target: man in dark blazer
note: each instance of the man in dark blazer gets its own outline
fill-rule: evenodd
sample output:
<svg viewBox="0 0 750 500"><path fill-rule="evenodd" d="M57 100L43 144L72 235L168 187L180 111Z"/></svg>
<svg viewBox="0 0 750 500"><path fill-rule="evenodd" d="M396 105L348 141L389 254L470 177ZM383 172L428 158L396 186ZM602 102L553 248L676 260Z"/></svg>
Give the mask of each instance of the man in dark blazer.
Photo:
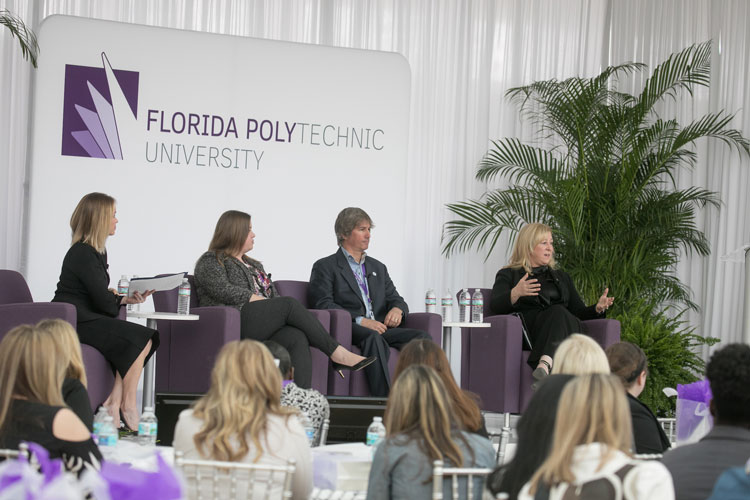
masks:
<svg viewBox="0 0 750 500"><path fill-rule="evenodd" d="M676 500L702 500L709 497L719 476L730 467L744 467L750 456L750 385L750 346L743 344L730 344L712 354L706 370L706 376L709 381L713 398L709 407L714 419L714 428L697 443L677 447L667 452L661 460L673 477Z"/></svg>
<svg viewBox="0 0 750 500"><path fill-rule="evenodd" d="M352 315L352 342L359 347L363 356L378 356L378 361L364 369L373 396L386 397L390 389L390 380L388 368L389 347L400 349L411 340L418 338L431 338L426 332L400 327L408 313L408 306L396 290L385 265L366 254L373 225L369 215L361 209L350 207L341 211L336 220L335 227L339 250L333 254L317 261L313 266L308 289L309 301L312 307L319 309L344 309Z"/></svg>

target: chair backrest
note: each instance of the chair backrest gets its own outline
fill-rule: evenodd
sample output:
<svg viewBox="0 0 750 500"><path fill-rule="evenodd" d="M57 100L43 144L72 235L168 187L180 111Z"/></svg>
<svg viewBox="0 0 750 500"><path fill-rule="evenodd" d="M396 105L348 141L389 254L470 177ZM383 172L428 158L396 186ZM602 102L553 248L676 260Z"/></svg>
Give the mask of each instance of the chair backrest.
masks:
<svg viewBox="0 0 750 500"><path fill-rule="evenodd" d="M448 498L455 500L463 499L472 500L478 498L491 497L485 487L486 479L493 469L485 468L446 468L442 460L436 460L433 464L433 500L442 500L445 498L444 493L444 488L445 480L448 480L450 485L450 492Z"/></svg>
<svg viewBox="0 0 750 500"><path fill-rule="evenodd" d="M22 457L28 458L28 445L25 443L19 443L19 450L11 449L0 449L0 458L7 459L16 459Z"/></svg>
<svg viewBox="0 0 750 500"><path fill-rule="evenodd" d="M214 499L232 499L281 498L285 499L292 498L292 480L295 469L294 460L288 460L286 465L272 465L185 459L179 451L175 453L175 466L182 475L186 485L186 498L191 500Z"/></svg>
<svg viewBox="0 0 750 500"><path fill-rule="evenodd" d="M33 301L30 291L24 278L21 274L16 271L2 269L0 272L0 304L23 303L28 303Z"/></svg>
<svg viewBox="0 0 750 500"><path fill-rule="evenodd" d="M288 280L279 280L273 282L278 292L281 296L292 297L302 304L305 308L309 308L308 300L307 296L308 282L304 281Z"/></svg>
<svg viewBox="0 0 750 500"><path fill-rule="evenodd" d="M318 443L318 446L325 446L327 442L327 435L329 430L330 424L330 419L324 418L321 424L320 435Z"/></svg>

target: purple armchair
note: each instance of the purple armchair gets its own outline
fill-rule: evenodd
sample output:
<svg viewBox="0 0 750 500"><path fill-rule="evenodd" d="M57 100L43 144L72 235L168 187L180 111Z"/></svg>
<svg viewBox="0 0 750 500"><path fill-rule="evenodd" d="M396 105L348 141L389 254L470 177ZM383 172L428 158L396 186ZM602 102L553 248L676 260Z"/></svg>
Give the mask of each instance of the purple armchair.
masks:
<svg viewBox="0 0 750 500"><path fill-rule="evenodd" d="M312 313L335 339L343 346L351 345L351 326L347 329L344 324L351 321L351 317L346 311L310 309L307 297L307 291L308 283L303 281L287 280L274 281L275 287L280 295L294 298ZM333 370L328 358L323 353L316 349L312 349L312 387L325 395L348 395L349 383L348 379L343 379Z"/></svg>
<svg viewBox="0 0 750 500"><path fill-rule="evenodd" d="M76 308L71 304L56 302L33 302L32 297L24 278L20 273L10 270L0 270L0 338L12 328L21 324L34 324L44 319L63 319L75 327L77 322ZM114 382L114 374L113 369L100 352L90 346L82 344L81 348L84 365L88 382L88 392L91 406L94 411L111 393Z"/></svg>
<svg viewBox="0 0 750 500"><path fill-rule="evenodd" d="M236 308L224 306L198 307L193 276L187 275L193 291L190 298L190 313L200 315L199 321L180 321L158 320L160 343L156 365L156 392L189 393L205 393L210 385L210 374L219 350L228 342L240 339L240 313ZM178 288L172 290L156 292L153 296L155 310L159 312L177 312Z"/></svg>
<svg viewBox="0 0 750 500"><path fill-rule="evenodd" d="M476 393L481 397L484 410L506 413L519 413L524 411L533 394L531 388L533 382L532 371L526 362L530 352L522 350L522 327L520 318L512 315L494 315L489 308L491 289L481 289L484 299L484 321L491 324L491 328L462 328L461 373L461 385L463 389ZM620 341L620 325L619 321L609 319L583 320L584 333L592 337L604 348Z"/></svg>

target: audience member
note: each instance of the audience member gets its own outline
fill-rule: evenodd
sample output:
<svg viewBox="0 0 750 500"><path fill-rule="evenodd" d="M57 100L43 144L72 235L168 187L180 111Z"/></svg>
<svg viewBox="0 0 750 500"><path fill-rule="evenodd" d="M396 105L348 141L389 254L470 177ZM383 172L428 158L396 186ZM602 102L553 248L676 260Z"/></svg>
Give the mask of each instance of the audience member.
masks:
<svg viewBox="0 0 750 500"><path fill-rule="evenodd" d="M136 293L131 297L118 295L116 290L109 289L110 280L105 244L108 237L115 234L117 222L115 200L106 194L91 193L84 196L77 205L71 217L72 241L71 246L63 260L61 273L53 301L71 303L77 308L77 333L81 343L90 345L100 351L115 368L115 381L112 392L103 404L119 427L120 418L130 430L137 430L140 416L137 407L137 392L140 375L144 364L159 345L158 332L138 324L117 319L121 307L130 304L142 303L154 290L142 294Z"/></svg>
<svg viewBox="0 0 750 500"><path fill-rule="evenodd" d="M509 264L498 271L491 295L491 310L496 314L520 314L533 348L527 362L533 370L533 376L537 381L551 373L557 346L571 334L582 331L581 320L601 318L614 301L606 288L595 305L585 306L568 274L556 268L551 228L544 224L532 223L524 226L517 236Z"/></svg>
<svg viewBox="0 0 750 500"><path fill-rule="evenodd" d="M8 332L0 342L0 439L0 448L17 449L22 441L34 442L44 447L49 453L51 458L61 458L67 471L78 472L90 468L99 469L102 457L89 430L73 411L65 407L61 392L63 381L70 364L67 353L51 330L22 324Z"/></svg>
<svg viewBox="0 0 750 500"><path fill-rule="evenodd" d="M713 396L709 407L714 419L714 428L697 443L678 447L667 452L662 460L673 476L678 500L702 500L708 497L721 473L730 467L744 466L750 456L750 346L743 344L731 344L714 352L709 361L706 372Z"/></svg>
<svg viewBox="0 0 750 500"><path fill-rule="evenodd" d="M417 338L430 338L426 332L401 326L408 312L407 304L397 291L384 264L366 254L373 224L368 214L360 208L350 207L339 212L334 227L339 248L334 254L319 260L313 265L308 292L311 304L317 309L344 309L352 315L352 341L365 356L377 357L380 362L370 365L365 371L371 395L381 397L387 396L391 385L388 364L390 353L389 347L400 349L410 341Z"/></svg>
<svg viewBox="0 0 750 500"><path fill-rule="evenodd" d="M284 346L289 352L295 367L295 383L302 388L310 388L312 377L310 346L317 348L332 360L337 369L359 370L374 362L374 358L366 359L349 351L338 343L309 311L292 297L280 297L271 279L271 274L266 272L260 262L245 254L253 249L255 236L250 215L241 211L230 210L222 214L217 222L209 248L198 260L195 267L196 290L200 306L231 306L241 311L241 338L262 341L271 339Z"/></svg>
<svg viewBox="0 0 750 500"><path fill-rule="evenodd" d="M647 405L638 399L645 386L648 370L647 358L641 348L629 342L621 342L610 346L605 351L612 373L620 378L626 391L626 395L630 408L634 439L635 452L639 454L661 454L670 447L670 442L658 420Z"/></svg>
<svg viewBox="0 0 750 500"><path fill-rule="evenodd" d="M552 445L548 456L519 494L519 499L528 500L542 498L556 500L567 498L574 494L576 498L620 498L616 493L621 491L623 500L674 500L674 492L670 475L666 468L658 461L638 461L631 458L629 451L632 439L631 422L627 402L622 390L621 382L614 376L607 374L578 375L564 388L559 402Z"/></svg>
<svg viewBox="0 0 750 500"><path fill-rule="evenodd" d="M450 365L444 352L438 345L431 340L423 339L417 339L408 343L401 352L395 369L394 380L398 379L399 375L408 367L417 364L429 366L435 370L446 388L449 398L452 403L454 412L463 429L467 431L488 437L484 419L477 403L478 397L471 393L461 390L456 383L451 370Z"/></svg>
<svg viewBox="0 0 750 500"><path fill-rule="evenodd" d="M93 417L90 400L87 390L87 381L81 353L80 343L75 330L68 322L61 319L48 319L40 322L35 326L40 329L48 330L61 344L66 356L70 361L62 387L62 393L65 404L77 415L90 431L93 431Z"/></svg>
<svg viewBox="0 0 750 500"><path fill-rule="evenodd" d="M518 438L516 448L517 452L509 463L499 467L488 477L488 487L494 495L503 492L509 495L509 500L516 500L521 489L531 478L534 473L548 456L552 441L558 404L562 390L569 381L573 379L573 375L552 375L543 380L520 419L516 430Z"/></svg>
<svg viewBox="0 0 750 500"><path fill-rule="evenodd" d="M279 361L279 370L282 376L281 405L295 408L306 415L315 431L313 443L319 443L323 420L330 418L330 409L328 401L324 395L313 389L304 389L299 387L293 382L294 368L291 363L290 355L284 347L274 341L266 341L262 343L268 348L275 360Z"/></svg>
<svg viewBox="0 0 750 500"><path fill-rule="evenodd" d="M386 438L377 446L369 476L367 496L368 500L391 499L423 499L432 498L432 473L434 460L441 460L449 467L473 467L488 468L494 466L494 451L489 441L481 436L463 431L455 415L444 384L432 368L422 365L412 365L404 370L395 381L387 405L385 415ZM474 490L476 499L482 498L482 481L477 480ZM467 500L465 479L460 486L461 498ZM450 482L445 480L446 489L450 492Z"/></svg>
<svg viewBox="0 0 750 500"><path fill-rule="evenodd" d="M555 353L555 364L552 369L552 374L560 374L581 375L598 373L603 374L611 373L605 352L597 342L587 335L579 334L572 334L565 340L560 345Z"/></svg>
<svg viewBox="0 0 750 500"><path fill-rule="evenodd" d="M258 342L250 340L228 342L219 352L211 376L211 385L206 395L196 402L193 409L184 410L179 417L174 436L174 450L183 453L185 458L278 465L285 465L290 458L295 461L296 469L293 479L293 499L307 499L312 489L312 465L309 441L294 409L281 407L280 400L282 380L279 372L268 349ZM195 497L197 492L188 492L188 496ZM213 492L202 492L210 497Z"/></svg>

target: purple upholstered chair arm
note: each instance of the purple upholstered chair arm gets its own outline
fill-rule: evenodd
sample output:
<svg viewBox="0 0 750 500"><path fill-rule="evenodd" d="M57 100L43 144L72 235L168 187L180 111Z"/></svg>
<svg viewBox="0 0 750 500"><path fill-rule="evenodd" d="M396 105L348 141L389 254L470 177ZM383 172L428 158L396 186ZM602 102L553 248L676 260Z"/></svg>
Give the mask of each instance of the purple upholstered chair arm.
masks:
<svg viewBox="0 0 750 500"><path fill-rule="evenodd" d="M421 330L426 332L431 336L433 341L439 345L441 345L442 337L442 319L439 314L433 313L420 312L418 313L411 313L407 315L403 326L406 328L411 328Z"/></svg>
<svg viewBox="0 0 750 500"><path fill-rule="evenodd" d="M520 319L511 315L497 315L484 318L484 322L492 324L489 328L462 328L461 377L461 387L480 396L483 409L489 411L519 413L519 394L521 371L522 332Z"/></svg>
<svg viewBox="0 0 750 500"><path fill-rule="evenodd" d="M72 304L57 302L31 302L27 303L22 303L4 304L0 305L0 339L8 331L17 326L23 324L34 324L44 319L63 319L75 327L77 321L76 309Z"/></svg>
<svg viewBox="0 0 750 500"><path fill-rule="evenodd" d="M105 401L112 391L114 383L114 369L101 353L93 347L85 344L81 344L81 352L87 378L87 390L91 407L93 412Z"/></svg>
<svg viewBox="0 0 750 500"><path fill-rule="evenodd" d="M210 385L210 374L219 350L228 342L240 339L240 314L237 309L223 306L197 307L190 312L200 316L199 321L172 321L169 349L168 379L167 386L170 392L206 392ZM161 347L157 356L157 370L161 362Z"/></svg>
<svg viewBox="0 0 750 500"><path fill-rule="evenodd" d="M611 345L620 342L621 334L621 325L618 320L608 319L595 319L591 320L583 321L584 332L595 340L605 349Z"/></svg>

